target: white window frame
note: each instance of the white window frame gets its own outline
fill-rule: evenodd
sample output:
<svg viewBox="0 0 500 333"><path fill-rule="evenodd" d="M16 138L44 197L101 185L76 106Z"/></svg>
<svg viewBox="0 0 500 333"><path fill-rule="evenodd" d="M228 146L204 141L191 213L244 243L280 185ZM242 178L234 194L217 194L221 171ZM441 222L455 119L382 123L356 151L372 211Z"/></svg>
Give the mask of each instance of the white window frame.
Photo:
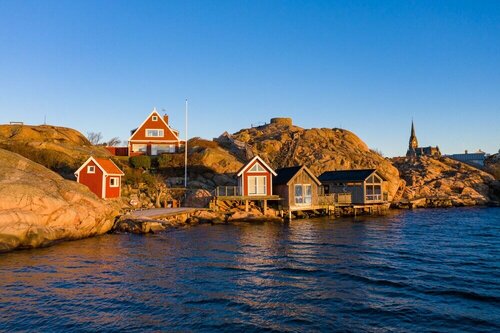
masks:
<svg viewBox="0 0 500 333"><path fill-rule="evenodd" d="M148 137L164 137L164 130L162 129L146 129L145 132L145 136ZM157 131L157 135L153 135L153 131ZM151 134L150 132L151 130Z"/></svg>
<svg viewBox="0 0 500 333"><path fill-rule="evenodd" d="M311 205L312 203L312 185L310 184L295 184L294 187L294 203L297 205ZM301 195L297 197L297 189L300 189ZM309 195L308 192L308 188L309 190Z"/></svg>
<svg viewBox="0 0 500 333"><path fill-rule="evenodd" d="M294 185L294 203L297 205L302 205L304 202L304 196L303 189L304 191L302 184L298 184ZM300 189L300 195L297 195L297 190Z"/></svg>
<svg viewBox="0 0 500 333"><path fill-rule="evenodd" d="M248 195L252 196L267 195L267 176L263 175L264 176L248 176ZM261 188L259 188L259 179L263 179L263 184L261 184ZM262 188L264 192L259 192Z"/></svg>
<svg viewBox="0 0 500 333"><path fill-rule="evenodd" d="M87 168L87 173L90 174L95 174L95 166L93 165L89 166Z"/></svg>
<svg viewBox="0 0 500 333"><path fill-rule="evenodd" d="M110 177L109 180L109 186L113 188L119 187L119 177Z"/></svg>
<svg viewBox="0 0 500 333"><path fill-rule="evenodd" d="M133 151L131 152L141 152L146 153L147 151L147 144L132 144L131 150Z"/></svg>
<svg viewBox="0 0 500 333"><path fill-rule="evenodd" d="M303 198L304 204L309 205L313 204L312 203L312 185L310 184L304 184L303 187ZM308 194L308 190L309 188L309 192Z"/></svg>
<svg viewBox="0 0 500 333"><path fill-rule="evenodd" d="M158 116L152 116L152 121L158 121Z"/></svg>
<svg viewBox="0 0 500 333"><path fill-rule="evenodd" d="M249 172L254 173L259 173L267 171L258 163L256 163L250 168Z"/></svg>

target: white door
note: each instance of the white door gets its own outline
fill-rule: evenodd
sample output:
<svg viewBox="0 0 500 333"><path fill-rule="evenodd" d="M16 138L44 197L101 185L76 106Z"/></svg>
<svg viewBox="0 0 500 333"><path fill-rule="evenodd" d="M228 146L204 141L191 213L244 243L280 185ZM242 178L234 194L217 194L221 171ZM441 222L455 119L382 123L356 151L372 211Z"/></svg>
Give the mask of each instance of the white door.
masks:
<svg viewBox="0 0 500 333"><path fill-rule="evenodd" d="M249 176L248 179L248 194L251 195L267 195L266 176Z"/></svg>

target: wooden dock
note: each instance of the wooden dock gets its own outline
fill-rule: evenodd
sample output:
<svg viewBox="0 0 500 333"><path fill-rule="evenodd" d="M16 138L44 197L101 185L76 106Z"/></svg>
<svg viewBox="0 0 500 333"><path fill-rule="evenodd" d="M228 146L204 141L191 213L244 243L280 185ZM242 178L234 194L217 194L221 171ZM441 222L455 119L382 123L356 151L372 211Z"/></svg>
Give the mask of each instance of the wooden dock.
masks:
<svg viewBox="0 0 500 333"><path fill-rule="evenodd" d="M131 212L129 216L130 218L143 219L155 219L171 217L184 214L189 214L203 209L198 208L182 207L177 208L156 208L141 210L136 210Z"/></svg>

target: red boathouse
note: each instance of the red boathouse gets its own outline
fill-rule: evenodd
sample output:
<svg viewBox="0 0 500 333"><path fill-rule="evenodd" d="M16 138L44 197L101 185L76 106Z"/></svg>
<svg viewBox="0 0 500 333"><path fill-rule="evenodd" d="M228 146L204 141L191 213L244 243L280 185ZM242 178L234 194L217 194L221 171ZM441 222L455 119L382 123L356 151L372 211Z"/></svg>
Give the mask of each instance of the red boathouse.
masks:
<svg viewBox="0 0 500 333"><path fill-rule="evenodd" d="M121 178L124 174L111 159L99 158L90 157L75 173L78 182L85 185L100 198L116 198L120 197L121 191Z"/></svg>
<svg viewBox="0 0 500 333"><path fill-rule="evenodd" d="M272 177L277 175L275 171L264 162L259 156L256 156L237 172L238 183L242 196L272 196Z"/></svg>

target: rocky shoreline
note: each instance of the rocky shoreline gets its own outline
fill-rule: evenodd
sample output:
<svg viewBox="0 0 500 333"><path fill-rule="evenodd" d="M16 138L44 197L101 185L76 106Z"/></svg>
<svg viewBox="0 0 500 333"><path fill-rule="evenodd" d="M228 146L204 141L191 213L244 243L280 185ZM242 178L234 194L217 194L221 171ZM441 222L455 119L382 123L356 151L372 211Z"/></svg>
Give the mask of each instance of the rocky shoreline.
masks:
<svg viewBox="0 0 500 333"><path fill-rule="evenodd" d="M418 159L398 158L389 159L372 150L353 133L342 129L302 129L287 121L242 130L214 141L190 139L191 187L188 191L178 189L179 179L178 171L184 160L180 154L170 154L152 170L133 167L128 159L116 160L126 171L126 183L122 189L123 200L107 201L98 198L84 186L66 178L71 178L75 169L90 155L110 156L105 148L92 146L79 131L52 126L22 126L0 125L0 225L0 252L46 246L60 241L80 239L110 232L126 232L139 233L160 232L192 225L268 221L284 221L276 212L265 215L254 205L247 214L241 207L227 207L223 213L201 209L186 217L173 217L158 219L133 219L124 212L131 209L142 209L158 207L182 201L184 206L207 207L211 197L211 192L216 185L235 185L234 174L246 159L257 154L276 167L305 164L317 174L325 170L376 168L387 178L387 191L393 208L400 209L500 205L500 182L498 178L498 154L490 159L484 171L447 158L433 158L423 157ZM295 218L311 217L308 213Z"/></svg>

